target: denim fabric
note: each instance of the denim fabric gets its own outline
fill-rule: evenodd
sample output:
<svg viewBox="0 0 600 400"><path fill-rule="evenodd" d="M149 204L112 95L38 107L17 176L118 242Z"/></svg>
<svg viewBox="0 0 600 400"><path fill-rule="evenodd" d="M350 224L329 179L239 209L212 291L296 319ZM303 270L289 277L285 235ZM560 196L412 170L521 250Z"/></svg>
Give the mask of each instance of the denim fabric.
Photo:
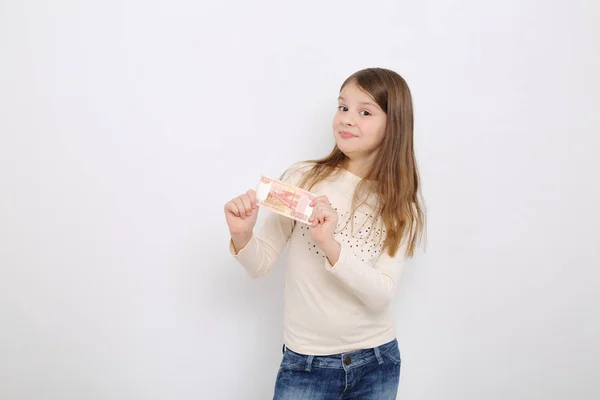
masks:
<svg viewBox="0 0 600 400"><path fill-rule="evenodd" d="M397 339L375 348L346 353L326 356L314 356L304 355L285 349L275 385L274 400L359 400L391 400L396 399L399 384L401 360Z"/></svg>

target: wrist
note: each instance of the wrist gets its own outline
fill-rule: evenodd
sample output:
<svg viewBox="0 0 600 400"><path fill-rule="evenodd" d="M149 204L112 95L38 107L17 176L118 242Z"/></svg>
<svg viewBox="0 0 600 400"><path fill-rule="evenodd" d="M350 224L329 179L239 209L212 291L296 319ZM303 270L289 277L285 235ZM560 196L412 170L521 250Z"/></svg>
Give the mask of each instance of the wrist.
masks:
<svg viewBox="0 0 600 400"><path fill-rule="evenodd" d="M243 249L248 243L251 239L253 235L252 231L248 232L246 232L231 234L231 237L234 248L237 254L238 253Z"/></svg>
<svg viewBox="0 0 600 400"><path fill-rule="evenodd" d="M319 247L325 252L328 257L332 255L336 255L336 259L339 254L341 250L341 245L338 241L333 238L331 238L331 239L325 242L320 244Z"/></svg>

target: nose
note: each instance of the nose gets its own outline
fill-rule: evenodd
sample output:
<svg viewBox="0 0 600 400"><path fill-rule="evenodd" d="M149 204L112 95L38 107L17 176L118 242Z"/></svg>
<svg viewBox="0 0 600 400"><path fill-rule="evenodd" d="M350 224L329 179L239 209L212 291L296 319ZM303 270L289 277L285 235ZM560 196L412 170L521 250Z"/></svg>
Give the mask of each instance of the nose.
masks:
<svg viewBox="0 0 600 400"><path fill-rule="evenodd" d="M348 112L344 113L342 118L341 121L344 125L349 126L353 126L355 122L354 117L351 112Z"/></svg>

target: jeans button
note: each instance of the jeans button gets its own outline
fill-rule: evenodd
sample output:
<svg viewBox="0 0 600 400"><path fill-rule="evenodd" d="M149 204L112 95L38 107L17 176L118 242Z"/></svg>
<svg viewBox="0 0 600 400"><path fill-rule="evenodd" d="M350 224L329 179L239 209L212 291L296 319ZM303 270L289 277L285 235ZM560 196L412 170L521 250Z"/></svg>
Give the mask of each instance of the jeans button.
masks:
<svg viewBox="0 0 600 400"><path fill-rule="evenodd" d="M351 358L348 356L346 356L343 361L345 365L349 365L351 362Z"/></svg>

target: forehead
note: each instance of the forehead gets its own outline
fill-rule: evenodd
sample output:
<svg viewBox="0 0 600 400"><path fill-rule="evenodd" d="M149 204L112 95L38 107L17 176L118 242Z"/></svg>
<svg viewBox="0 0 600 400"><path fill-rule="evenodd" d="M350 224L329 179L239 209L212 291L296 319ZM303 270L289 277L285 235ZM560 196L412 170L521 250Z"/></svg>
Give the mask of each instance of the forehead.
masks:
<svg viewBox="0 0 600 400"><path fill-rule="evenodd" d="M347 101L353 101L361 103L366 103L376 105L375 100L365 91L361 88L355 83L351 82L342 89L340 93L340 99Z"/></svg>

